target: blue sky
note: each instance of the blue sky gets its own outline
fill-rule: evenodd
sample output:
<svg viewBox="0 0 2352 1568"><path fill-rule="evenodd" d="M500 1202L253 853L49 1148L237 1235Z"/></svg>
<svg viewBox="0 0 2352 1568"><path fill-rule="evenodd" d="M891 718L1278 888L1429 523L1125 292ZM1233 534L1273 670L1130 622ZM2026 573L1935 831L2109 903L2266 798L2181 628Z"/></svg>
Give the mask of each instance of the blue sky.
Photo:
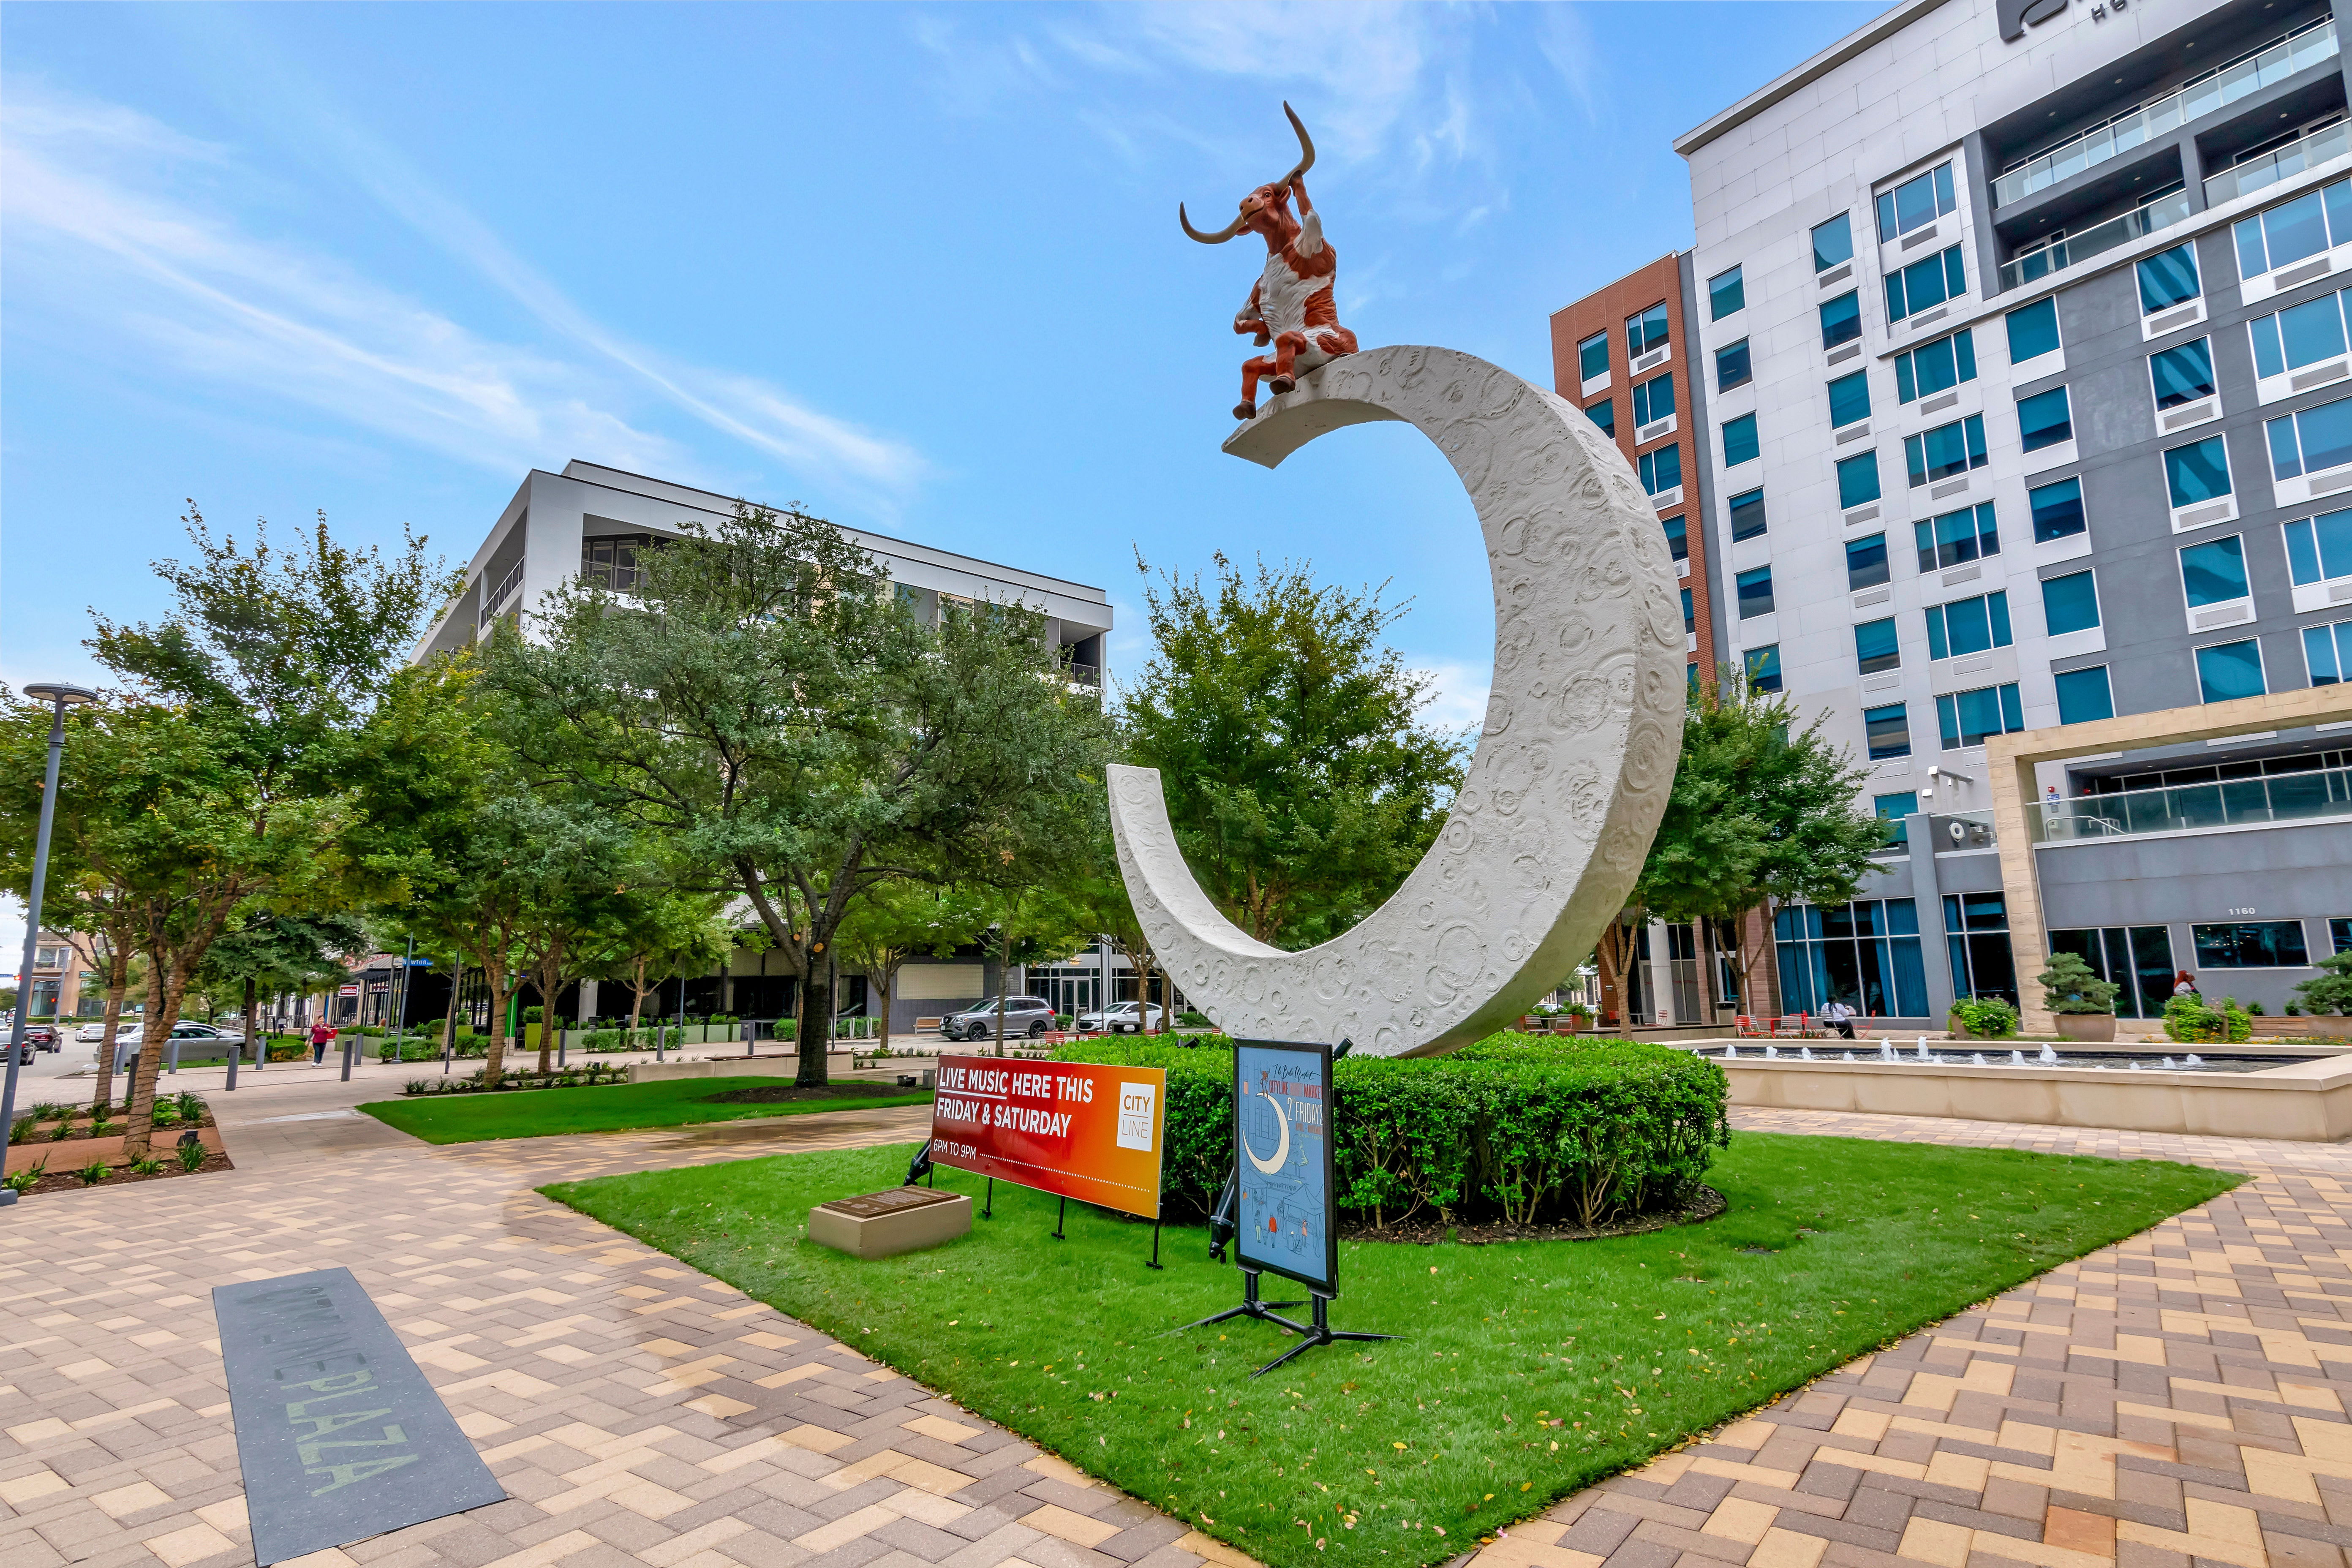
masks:
<svg viewBox="0 0 2352 1568"><path fill-rule="evenodd" d="M1219 454L1246 347L1228 329L1263 255L1185 240L1173 209L1216 216L1296 157L1279 104L1288 98L1318 140L1311 188L1339 254L1340 315L1365 343L1441 342L1549 383L1549 311L1690 237L1687 184L1670 138L1860 23L1875 5L1656 4L1580 5L12 5L0 85L0 680L87 677L88 607L136 617L163 607L147 562L179 550L185 497L220 525L300 524L320 509L347 538L392 542L407 522L462 559L530 468L590 458L1108 587L1122 611L1113 671L1141 658L1135 559L1194 571L1214 552L1310 558L1321 574L1412 595L1398 645L1442 678L1447 720L1479 710L1492 647L1491 596L1467 505L1433 448L1399 425L1323 438L1271 474Z"/></svg>

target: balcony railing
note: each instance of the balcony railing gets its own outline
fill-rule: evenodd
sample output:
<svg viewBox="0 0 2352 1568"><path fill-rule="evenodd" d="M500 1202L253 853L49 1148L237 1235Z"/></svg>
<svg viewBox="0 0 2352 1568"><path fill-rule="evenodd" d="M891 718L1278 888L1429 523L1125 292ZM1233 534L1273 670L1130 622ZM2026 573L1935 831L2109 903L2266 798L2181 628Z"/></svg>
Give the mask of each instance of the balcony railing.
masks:
<svg viewBox="0 0 2352 1568"><path fill-rule="evenodd" d="M2031 809L2036 841L2047 843L2179 833L2197 828L2296 823L2352 816L2352 769L2331 769L2105 794L2039 805Z"/></svg>
<svg viewBox="0 0 2352 1568"><path fill-rule="evenodd" d="M508 598L521 584L525 563L523 559L519 558L483 601L478 625L487 626L497 615Z"/></svg>
<svg viewBox="0 0 2352 1568"><path fill-rule="evenodd" d="M2030 283L2189 217L2191 202L2187 193L2176 193L2017 257L2000 267L2000 288L2004 290Z"/></svg>
<svg viewBox="0 0 2352 1568"><path fill-rule="evenodd" d="M2330 17L2211 69L2164 98L2084 132L1999 175L1993 183L1995 205L2005 205L2099 164L2338 53L2337 36Z"/></svg>
<svg viewBox="0 0 2352 1568"><path fill-rule="evenodd" d="M2293 142L2204 180L2206 205L2210 207L2277 183L2352 151L2352 123L2342 121L2307 132Z"/></svg>

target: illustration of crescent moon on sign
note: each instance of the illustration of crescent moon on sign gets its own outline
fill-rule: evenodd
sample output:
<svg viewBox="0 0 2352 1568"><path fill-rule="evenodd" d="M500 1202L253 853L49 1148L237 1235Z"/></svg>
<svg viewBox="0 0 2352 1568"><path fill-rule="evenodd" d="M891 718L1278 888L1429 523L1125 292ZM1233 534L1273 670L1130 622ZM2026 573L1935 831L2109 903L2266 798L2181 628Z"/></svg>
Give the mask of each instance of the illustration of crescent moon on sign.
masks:
<svg viewBox="0 0 2352 1568"><path fill-rule="evenodd" d="M1276 1154L1270 1159L1261 1159L1249 1145L1245 1134L1241 1139L1243 1149L1252 1164L1263 1174L1274 1174L1279 1172L1286 1163L1290 1142L1290 1131L1286 1118L1279 1101L1259 1090L1258 1098L1265 1100L1274 1112L1280 1131Z"/></svg>
<svg viewBox="0 0 2352 1568"><path fill-rule="evenodd" d="M1314 948L1289 952L1254 939L1220 912L1182 860L1155 769L1108 768L1110 812L1124 883L1156 956L1191 1002L1233 1037L1339 1043L1381 1057L1439 1054L1506 1027L1583 962L1633 890L1675 773L1685 707L1686 647L1675 572L1657 510L1622 454L1577 405L1469 354L1435 347L1397 346L1343 354L1303 374L1223 443L1225 452L1273 468L1307 442L1341 426L1374 421L1409 422L1445 454L1475 505L1492 573L1496 631L1491 700L1473 758L1439 838L1396 891L1352 931Z"/></svg>

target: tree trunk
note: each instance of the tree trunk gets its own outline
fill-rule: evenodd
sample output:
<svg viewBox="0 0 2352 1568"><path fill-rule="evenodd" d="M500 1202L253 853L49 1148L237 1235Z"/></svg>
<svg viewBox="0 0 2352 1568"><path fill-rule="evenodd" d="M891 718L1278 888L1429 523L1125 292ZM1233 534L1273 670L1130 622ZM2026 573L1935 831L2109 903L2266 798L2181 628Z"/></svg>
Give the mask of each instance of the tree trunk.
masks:
<svg viewBox="0 0 2352 1568"><path fill-rule="evenodd" d="M503 1076L509 1004L515 993L508 987L503 971L494 976L486 970L486 980L489 986L492 1003L489 1042L486 1051L485 1086L494 1089Z"/></svg>
<svg viewBox="0 0 2352 1568"><path fill-rule="evenodd" d="M106 998L102 1017L101 1040L98 1055L99 1080L93 1104L93 1113L109 1110L115 1067L115 1035L120 1024L127 994L130 953L126 945L115 943L110 937Z"/></svg>
<svg viewBox="0 0 2352 1568"><path fill-rule="evenodd" d="M123 1154L126 1163L148 1156L152 1127L152 1111L162 1058L176 1023L186 984L177 966L168 965L161 953L151 953L150 1005L131 1083L128 1086Z"/></svg>
<svg viewBox="0 0 2352 1568"><path fill-rule="evenodd" d="M551 947L551 956L537 968L535 978L541 994L541 1032L539 1049L538 1070L543 1075L551 1070L551 1058L558 1028L555 1002L564 980L560 942Z"/></svg>
<svg viewBox="0 0 2352 1568"><path fill-rule="evenodd" d="M631 1048L637 1045L637 1032L641 1026L644 1001L646 991L644 982L646 961L642 955L634 960L631 984L633 1000L626 1038Z"/></svg>
<svg viewBox="0 0 2352 1568"><path fill-rule="evenodd" d="M995 1029L995 1055L1002 1058L1005 1053L1005 1019L1007 1007L1011 964L1010 958L1013 939L1010 925L1003 927Z"/></svg>
<svg viewBox="0 0 2352 1568"><path fill-rule="evenodd" d="M824 1087L828 1082L830 1036L833 1020L834 998L829 969L819 952L812 957L799 984L801 1005L795 1032L797 1057L795 1087L807 1088ZM824 942L812 942L812 949L822 949Z"/></svg>
<svg viewBox="0 0 2352 1568"><path fill-rule="evenodd" d="M887 1052L890 1036L890 999L898 966L893 965L886 969L869 970L868 974L869 985L875 989L880 997L878 1040L883 1052Z"/></svg>

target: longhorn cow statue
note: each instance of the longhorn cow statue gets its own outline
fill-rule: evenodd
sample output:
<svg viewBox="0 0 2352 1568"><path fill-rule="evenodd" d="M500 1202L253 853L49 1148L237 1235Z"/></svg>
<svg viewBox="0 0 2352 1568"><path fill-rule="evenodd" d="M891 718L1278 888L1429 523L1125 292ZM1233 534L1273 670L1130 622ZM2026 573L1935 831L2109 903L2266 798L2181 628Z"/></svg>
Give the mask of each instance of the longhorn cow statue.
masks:
<svg viewBox="0 0 2352 1568"><path fill-rule="evenodd" d="M1253 336L1256 346L1273 345L1273 354L1254 356L1244 363L1242 401L1233 409L1235 419L1247 420L1256 415L1256 388L1261 376L1276 395L1292 390L1299 374L1358 350L1356 334L1339 324L1335 300L1336 253L1323 236L1320 221L1309 200L1303 176L1315 161L1315 149L1300 119L1286 101L1283 107L1297 134L1302 155L1296 167L1279 180L1255 188L1241 200L1237 219L1213 235L1194 228L1180 202L1180 222L1188 237L1205 244L1222 244L1246 228L1264 237L1268 253L1263 273L1234 322L1235 333ZM1288 203L1295 194L1299 214L1294 218Z"/></svg>

